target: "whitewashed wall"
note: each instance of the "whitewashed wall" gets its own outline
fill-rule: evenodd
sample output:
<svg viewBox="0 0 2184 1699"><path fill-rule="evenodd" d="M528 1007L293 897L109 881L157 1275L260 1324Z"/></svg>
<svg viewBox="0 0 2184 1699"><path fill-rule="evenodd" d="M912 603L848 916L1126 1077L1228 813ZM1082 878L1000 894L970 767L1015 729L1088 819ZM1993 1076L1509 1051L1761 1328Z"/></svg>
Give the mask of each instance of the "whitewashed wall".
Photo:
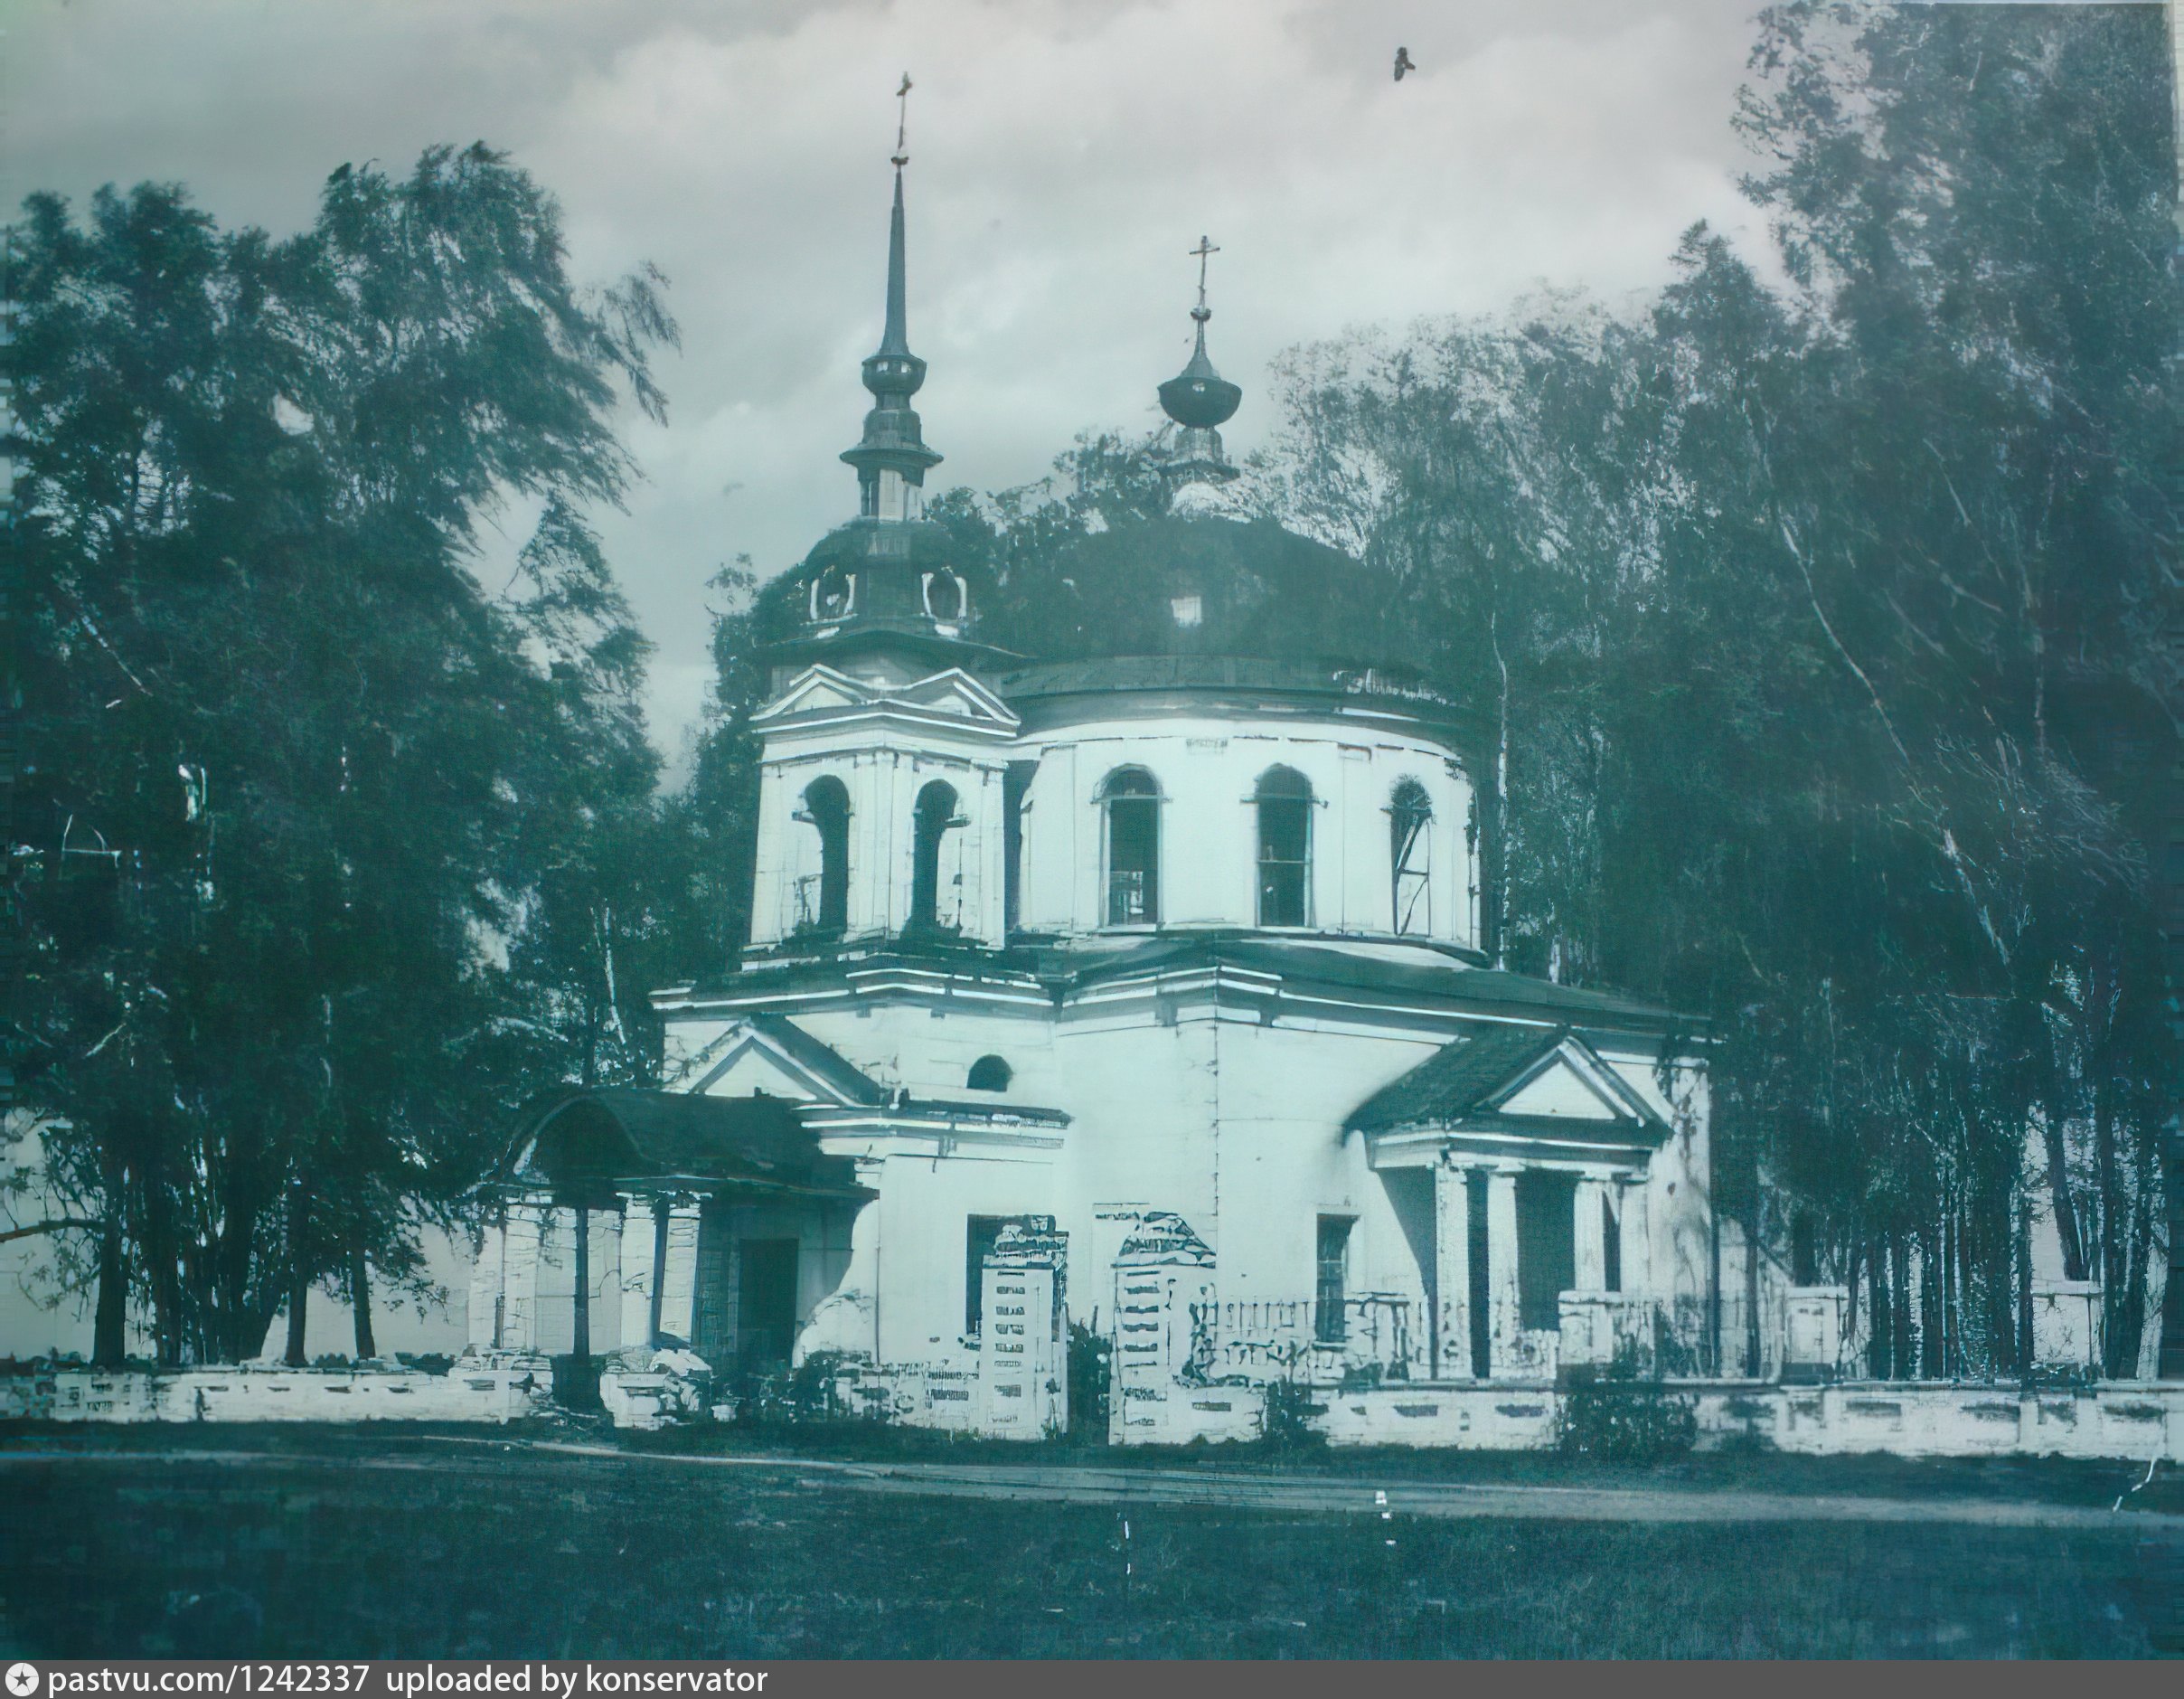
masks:
<svg viewBox="0 0 2184 1699"><path fill-rule="evenodd" d="M1387 935L1394 930L1389 803L1406 779L1422 785L1431 803L1430 923L1417 935L1463 947L1478 943L1477 857L1468 839L1473 789L1448 750L1423 736L1393 733L1330 718L1283 720L1209 713L1201 715L1087 722L1024 737L1019 755L1039 761L1024 802L1021 924L1029 930L1076 934L1102 930L1105 865L1103 783L1120 768L1141 768L1161 789L1161 922L1173 927L1257 924L1257 781L1271 767L1286 766L1305 777L1313 789L1310 930L1352 935Z"/></svg>

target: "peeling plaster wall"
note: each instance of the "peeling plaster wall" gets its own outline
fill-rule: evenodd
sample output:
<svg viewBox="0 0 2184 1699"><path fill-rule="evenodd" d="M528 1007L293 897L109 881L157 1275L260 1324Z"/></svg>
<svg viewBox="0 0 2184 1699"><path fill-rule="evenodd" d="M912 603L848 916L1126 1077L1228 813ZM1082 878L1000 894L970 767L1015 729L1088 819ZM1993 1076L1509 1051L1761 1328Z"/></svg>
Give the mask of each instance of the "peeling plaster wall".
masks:
<svg viewBox="0 0 2184 1699"><path fill-rule="evenodd" d="M543 1360L503 1359L459 1362L444 1376L397 1370L275 1370L255 1367L113 1372L64 1366L0 1378L0 1419L130 1423L156 1421L409 1421L504 1422L542 1411L551 1394L551 1374Z"/></svg>

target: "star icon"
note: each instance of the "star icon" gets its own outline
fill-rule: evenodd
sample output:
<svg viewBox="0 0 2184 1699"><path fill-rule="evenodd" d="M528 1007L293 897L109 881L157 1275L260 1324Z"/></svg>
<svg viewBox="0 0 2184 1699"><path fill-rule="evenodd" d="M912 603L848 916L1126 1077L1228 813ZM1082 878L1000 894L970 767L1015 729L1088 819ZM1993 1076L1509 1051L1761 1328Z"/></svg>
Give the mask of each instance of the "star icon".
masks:
<svg viewBox="0 0 2184 1699"><path fill-rule="evenodd" d="M37 1691L40 1684L39 1675L34 1666L26 1662L16 1662L8 1668L5 1677L6 1692L15 1699L27 1699Z"/></svg>

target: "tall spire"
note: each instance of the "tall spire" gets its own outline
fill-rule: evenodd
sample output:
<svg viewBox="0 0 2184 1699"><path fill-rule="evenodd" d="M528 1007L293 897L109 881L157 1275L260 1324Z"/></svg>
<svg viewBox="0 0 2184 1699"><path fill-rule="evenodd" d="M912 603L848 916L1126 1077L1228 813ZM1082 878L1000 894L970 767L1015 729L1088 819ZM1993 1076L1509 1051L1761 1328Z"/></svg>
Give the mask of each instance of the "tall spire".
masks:
<svg viewBox="0 0 2184 1699"><path fill-rule="evenodd" d="M893 204L890 220L885 324L880 354L908 356L906 297L907 294L904 193L902 170L899 165L895 175Z"/></svg>
<svg viewBox="0 0 2184 1699"><path fill-rule="evenodd" d="M890 223L885 325L880 354L908 356L906 325L906 252L903 172L909 159L907 151L907 97L913 85L907 71L898 90L899 125L896 150L890 159L895 169L894 195Z"/></svg>
<svg viewBox="0 0 2184 1699"><path fill-rule="evenodd" d="M907 339L907 275L904 169L907 165L907 99L912 82L906 73L897 92L899 103L897 146L890 159L895 175L890 232L885 320L880 347L862 363L861 377L876 403L867 415L861 442L841 457L857 469L861 488L860 516L885 520L910 521L921 516L923 473L943 458L924 445L919 418L909 403L925 381L927 363L910 352Z"/></svg>
<svg viewBox="0 0 2184 1699"><path fill-rule="evenodd" d="M1221 378L1206 352L1206 326L1212 314L1207 303L1207 262L1219 250L1202 235L1199 246L1189 252L1200 260L1198 300L1190 316L1195 323L1194 352L1182 372L1157 389L1163 409L1180 429L1161 468L1170 486L1171 507L1183 505L1183 493L1193 486L1228 482L1238 476L1237 468L1227 461L1218 428L1234 415L1241 401L1241 389Z"/></svg>
<svg viewBox="0 0 2184 1699"><path fill-rule="evenodd" d="M805 632L776 647L777 664L818 657L856 675L895 683L1001 653L974 642L969 583L956 564L956 542L947 528L923 516L923 478L942 457L926 446L912 401L926 375L926 363L909 351L907 335L906 213L907 99L912 83L906 74L896 92L899 109L889 241L885 320L880 347L861 363L862 381L873 398L859 443L840 457L856 469L861 501L856 515L830 532L807 555L799 571L806 617Z"/></svg>

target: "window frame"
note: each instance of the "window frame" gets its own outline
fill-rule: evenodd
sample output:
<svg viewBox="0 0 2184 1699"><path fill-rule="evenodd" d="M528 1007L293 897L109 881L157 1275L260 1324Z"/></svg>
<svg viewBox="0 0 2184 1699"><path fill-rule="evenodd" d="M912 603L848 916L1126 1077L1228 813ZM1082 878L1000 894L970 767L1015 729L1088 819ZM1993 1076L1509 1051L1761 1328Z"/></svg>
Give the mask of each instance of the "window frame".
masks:
<svg viewBox="0 0 2184 1699"><path fill-rule="evenodd" d="M1427 788L1415 778L1405 778L1394 787L1387 811L1389 816L1391 931L1397 937L1433 937L1433 849L1435 814ZM1411 899L1407 911L1405 895L1406 881L1411 882Z"/></svg>
<svg viewBox="0 0 2184 1699"><path fill-rule="evenodd" d="M1098 925L1104 929L1159 926L1162 920L1163 810L1166 800L1156 778L1144 766L1133 764L1114 769L1103 779L1095 799L1101 810L1101 846ZM1144 811L1150 849L1146 866L1130 870L1145 875L1139 893L1140 913L1117 918L1116 908L1118 869L1116 864L1116 828L1117 809Z"/></svg>
<svg viewBox="0 0 2184 1699"><path fill-rule="evenodd" d="M1252 797L1255 826L1254 886L1254 924L1262 929L1305 930L1313 924L1313 812L1319 799L1307 778L1294 768L1276 764L1259 775ZM1269 809L1276 807L1297 808L1299 852L1295 859L1270 855ZM1275 893L1269 869L1280 869L1285 881L1294 878L1294 919L1270 917L1270 896Z"/></svg>
<svg viewBox="0 0 2184 1699"><path fill-rule="evenodd" d="M1322 1345L1341 1345L1348 1342L1349 1276L1358 1216L1347 1213L1322 1213L1315 1216L1313 1326L1313 1343ZM1331 1237L1334 1240L1336 1250L1330 1255Z"/></svg>

